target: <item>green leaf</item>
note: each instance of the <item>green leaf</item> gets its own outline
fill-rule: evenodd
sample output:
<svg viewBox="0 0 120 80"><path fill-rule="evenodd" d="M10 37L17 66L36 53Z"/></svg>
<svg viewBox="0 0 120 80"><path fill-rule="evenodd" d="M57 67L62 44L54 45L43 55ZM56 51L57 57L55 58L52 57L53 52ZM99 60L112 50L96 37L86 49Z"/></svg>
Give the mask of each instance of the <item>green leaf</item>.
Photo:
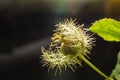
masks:
<svg viewBox="0 0 120 80"><path fill-rule="evenodd" d="M90 28L91 31L98 34L100 36L105 40L110 41L116 41L116 42L120 41L120 22L113 19L107 18L103 18L105 19L102 19L98 21L97 21L94 23L93 24Z"/></svg>
<svg viewBox="0 0 120 80"><path fill-rule="evenodd" d="M118 54L118 58L117 63L110 76L115 80L120 80L120 51Z"/></svg>

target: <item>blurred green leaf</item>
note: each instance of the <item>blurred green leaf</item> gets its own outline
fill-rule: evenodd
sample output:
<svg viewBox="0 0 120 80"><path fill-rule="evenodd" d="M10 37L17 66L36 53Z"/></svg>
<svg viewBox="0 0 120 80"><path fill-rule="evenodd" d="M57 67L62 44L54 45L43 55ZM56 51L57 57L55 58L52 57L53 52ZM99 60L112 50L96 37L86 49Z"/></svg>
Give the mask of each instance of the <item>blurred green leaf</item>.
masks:
<svg viewBox="0 0 120 80"><path fill-rule="evenodd" d="M120 51L118 54L118 58L117 63L115 67L115 70L114 68L111 74L111 77L115 80L120 80Z"/></svg>
<svg viewBox="0 0 120 80"><path fill-rule="evenodd" d="M110 41L116 41L116 42L120 41L120 22L113 19L107 18L103 18L105 19L102 19L98 21L97 21L94 23L93 24L90 28L91 31L98 34L100 36L105 40Z"/></svg>

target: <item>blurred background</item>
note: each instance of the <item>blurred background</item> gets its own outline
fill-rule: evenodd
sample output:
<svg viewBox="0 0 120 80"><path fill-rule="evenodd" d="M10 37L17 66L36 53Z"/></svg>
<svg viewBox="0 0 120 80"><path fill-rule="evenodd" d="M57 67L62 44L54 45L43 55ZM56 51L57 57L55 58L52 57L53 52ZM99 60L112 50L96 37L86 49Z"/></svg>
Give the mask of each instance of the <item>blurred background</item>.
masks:
<svg viewBox="0 0 120 80"><path fill-rule="evenodd" d="M50 41L50 37L51 37L53 33L54 25L66 18L71 18L75 19L76 18L78 23L81 24L85 24L85 27L90 27L94 21L107 17L112 18L118 20L120 20L120 0L0 0L0 80L89 80L101 80L105 79L90 68L90 67L83 62L83 66L81 68L77 68L75 72L70 71L72 70L67 69L66 71L63 71L61 75L54 76L54 69L49 72L47 67L42 67L41 58L40 58L42 54L41 51L41 47L44 46L48 48ZM101 38L95 34L94 36L96 39L96 45L91 52L90 59L91 57L90 61L94 64L107 75L111 75L110 74L116 63L117 54L120 48L120 43L110 42L105 41Z"/></svg>

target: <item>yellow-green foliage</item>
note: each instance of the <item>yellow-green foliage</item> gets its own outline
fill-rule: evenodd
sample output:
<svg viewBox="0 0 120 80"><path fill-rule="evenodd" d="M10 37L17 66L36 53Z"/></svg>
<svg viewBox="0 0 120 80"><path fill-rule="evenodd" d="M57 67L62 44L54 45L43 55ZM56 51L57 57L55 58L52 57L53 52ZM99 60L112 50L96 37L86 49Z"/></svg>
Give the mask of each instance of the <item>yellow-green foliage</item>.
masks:
<svg viewBox="0 0 120 80"><path fill-rule="evenodd" d="M98 34L100 36L105 40L110 41L116 41L116 42L120 41L120 22L113 19L107 18L103 18L105 19L102 19L98 21L97 21L94 23L93 24L90 28L91 31Z"/></svg>

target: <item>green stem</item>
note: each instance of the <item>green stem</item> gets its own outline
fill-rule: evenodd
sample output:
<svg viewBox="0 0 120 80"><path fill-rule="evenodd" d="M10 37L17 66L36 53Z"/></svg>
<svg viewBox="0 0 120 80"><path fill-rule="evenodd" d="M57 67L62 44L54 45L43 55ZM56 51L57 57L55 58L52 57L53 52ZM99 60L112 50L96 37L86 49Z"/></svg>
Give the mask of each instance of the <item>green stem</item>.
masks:
<svg viewBox="0 0 120 80"><path fill-rule="evenodd" d="M80 58L86 63L94 70L102 76L107 80L113 80L113 79L109 77L101 71L96 67L89 61L82 55L80 55Z"/></svg>

